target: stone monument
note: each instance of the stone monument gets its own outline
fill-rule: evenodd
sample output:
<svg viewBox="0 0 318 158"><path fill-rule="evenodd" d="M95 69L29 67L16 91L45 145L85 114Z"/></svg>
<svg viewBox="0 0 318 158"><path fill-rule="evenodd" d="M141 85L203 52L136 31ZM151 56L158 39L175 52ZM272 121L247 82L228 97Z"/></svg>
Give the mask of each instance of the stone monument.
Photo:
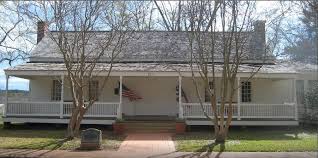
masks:
<svg viewBox="0 0 318 158"><path fill-rule="evenodd" d="M81 144L80 148L84 150L94 150L99 149L101 148L102 140L102 131L94 128L88 128L90 129L83 130L81 136Z"/></svg>

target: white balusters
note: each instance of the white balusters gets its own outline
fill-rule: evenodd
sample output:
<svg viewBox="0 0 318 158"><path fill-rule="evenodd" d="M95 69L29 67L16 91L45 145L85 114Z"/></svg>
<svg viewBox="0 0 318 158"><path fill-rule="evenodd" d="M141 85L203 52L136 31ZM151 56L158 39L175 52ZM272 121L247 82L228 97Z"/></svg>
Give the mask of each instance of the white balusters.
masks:
<svg viewBox="0 0 318 158"><path fill-rule="evenodd" d="M236 117L240 116L240 118L276 118L289 119L294 118L295 110L295 106L293 103L289 104L245 104L241 103L240 106L240 111L237 110L239 110L237 104L232 104L233 119L234 118L238 118ZM204 118L203 112L201 107L199 103L183 103L184 116L187 118ZM210 104L208 103L203 103L203 106L205 110L209 116L213 116L212 108ZM224 117L227 118L227 112L229 107L228 104L226 104ZM220 104L218 104L217 107L217 112L220 113Z"/></svg>
<svg viewBox="0 0 318 158"><path fill-rule="evenodd" d="M61 117L60 116L61 113L65 116L70 116L72 112L72 110L73 102L64 102L63 104L62 113L60 106L60 102L9 102L7 108L7 116L57 116ZM117 115L117 111L119 104L120 103L108 103L96 102L95 104L90 107L84 116L87 117L116 117Z"/></svg>
<svg viewBox="0 0 318 158"><path fill-rule="evenodd" d="M59 102L9 102L8 104L7 111L7 115L10 116L52 116L58 116L59 114L60 109L59 108Z"/></svg>

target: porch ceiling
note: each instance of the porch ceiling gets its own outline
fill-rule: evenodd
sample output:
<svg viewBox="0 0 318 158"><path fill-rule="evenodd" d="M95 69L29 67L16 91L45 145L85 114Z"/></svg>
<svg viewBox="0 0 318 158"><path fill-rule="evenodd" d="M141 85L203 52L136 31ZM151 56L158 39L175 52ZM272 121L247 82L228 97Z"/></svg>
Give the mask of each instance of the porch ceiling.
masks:
<svg viewBox="0 0 318 158"><path fill-rule="evenodd" d="M178 64L156 63L113 63L112 74L114 76L120 75L127 76L134 76L130 73L144 73L138 76L163 76L159 73L165 74L170 73L170 76L178 76L180 71L183 74L191 72L191 68L189 64ZM6 69L5 71L7 75L18 76L22 76L26 75L31 76L46 75L50 76L55 75L61 75L65 74L65 63L25 63L17 66ZM297 74L297 69L296 71L295 65L283 63L273 65L263 65L257 74L276 75L281 75L285 74L293 75ZM238 70L239 74L249 74L258 70L259 67L249 65L245 64L241 64ZM102 75L106 74L110 67L110 63L97 63L96 68L96 73ZM217 65L215 69L218 72L222 72L222 65ZM198 72L199 70L197 66L193 67L193 69ZM244 77L244 75L241 76Z"/></svg>

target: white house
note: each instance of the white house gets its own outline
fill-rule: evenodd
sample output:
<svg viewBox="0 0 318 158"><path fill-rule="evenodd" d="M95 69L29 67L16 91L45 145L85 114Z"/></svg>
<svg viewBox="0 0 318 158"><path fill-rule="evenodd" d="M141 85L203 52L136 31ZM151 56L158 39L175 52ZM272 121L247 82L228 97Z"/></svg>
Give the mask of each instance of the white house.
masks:
<svg viewBox="0 0 318 158"><path fill-rule="evenodd" d="M130 43L129 50L124 51L121 60L114 64L109 83L98 97L98 101L86 113L82 124L111 124L118 118L145 116L154 116L158 118L185 118L187 125L208 125L212 123L204 117L197 98L191 76L191 70L186 61L187 43L184 32L149 31L151 32L137 32L141 37ZM239 89L234 100L233 119L232 125L298 125L298 107L296 93L296 82L302 76L301 80L316 80L312 72L317 70L317 66L307 65L300 66L293 63L284 63L273 60L266 63L254 77L246 83L245 81L256 68L255 64L261 62L255 59L247 59L240 67L236 82L238 84L244 81L244 85ZM4 112L4 122L62 123L68 123L72 98L66 77L66 73L62 57L55 49L54 42L42 32L44 24L39 22L38 44L32 53L29 62L6 69L5 73L7 77L7 88L10 75L30 80L30 98L28 102L19 102L7 99ZM265 39L265 22L259 20L255 25L254 31L249 33L256 34L254 41L260 48L256 51L264 51ZM121 93L115 94L116 88L122 92L124 86L132 90L142 98L135 101L131 101ZM108 74L101 72L95 81L95 89L103 76ZM213 115L208 102L203 104L210 115ZM107 66L107 61L96 64L98 68ZM187 102L181 95L182 88L187 96ZM307 76L299 72L306 68L308 72ZM203 97L205 92L202 84L200 91ZM177 97L176 92L177 86L181 87ZM222 73L216 73L220 81ZM218 92L220 92L218 85L215 85ZM198 73L194 74L199 77Z"/></svg>

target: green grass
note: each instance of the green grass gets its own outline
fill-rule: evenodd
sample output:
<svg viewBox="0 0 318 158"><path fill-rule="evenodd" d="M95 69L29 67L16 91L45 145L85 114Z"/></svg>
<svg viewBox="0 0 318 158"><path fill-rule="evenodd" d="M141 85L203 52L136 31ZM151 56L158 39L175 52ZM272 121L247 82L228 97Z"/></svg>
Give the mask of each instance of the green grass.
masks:
<svg viewBox="0 0 318 158"><path fill-rule="evenodd" d="M52 125L47 125L46 127L32 127L24 125L13 125L13 127L9 129L2 129L3 124L0 122L0 148L11 149L46 149L51 150L55 149L66 150L72 150L76 149L80 147L80 139L78 138L68 141L64 140L65 133L65 129L54 129ZM120 136L114 135L109 131L103 131L102 148L106 150L116 150L120 145L123 140L124 140L125 136ZM52 126L48 128L47 126Z"/></svg>
<svg viewBox="0 0 318 158"><path fill-rule="evenodd" d="M238 129L230 130L229 138L223 146L224 151L237 152L278 152L307 151L317 151L318 147L317 136L317 130L308 130L300 129L292 128L294 129L260 128L248 128L244 129ZM213 146L213 133L205 131L206 132L192 132L182 135L178 135L174 136L175 146L176 144L177 151L201 152L208 151L220 151L221 145L217 145Z"/></svg>

